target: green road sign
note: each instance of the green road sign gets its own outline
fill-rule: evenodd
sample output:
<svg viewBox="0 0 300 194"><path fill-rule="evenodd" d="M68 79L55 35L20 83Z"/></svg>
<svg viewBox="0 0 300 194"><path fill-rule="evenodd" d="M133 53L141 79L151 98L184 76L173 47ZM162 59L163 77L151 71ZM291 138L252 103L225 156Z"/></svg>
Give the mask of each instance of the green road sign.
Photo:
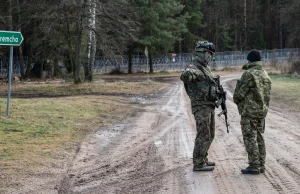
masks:
<svg viewBox="0 0 300 194"><path fill-rule="evenodd" d="M23 37L21 33L22 32L12 31L0 31L0 45L14 46L18 46L22 43L23 39Z"/></svg>

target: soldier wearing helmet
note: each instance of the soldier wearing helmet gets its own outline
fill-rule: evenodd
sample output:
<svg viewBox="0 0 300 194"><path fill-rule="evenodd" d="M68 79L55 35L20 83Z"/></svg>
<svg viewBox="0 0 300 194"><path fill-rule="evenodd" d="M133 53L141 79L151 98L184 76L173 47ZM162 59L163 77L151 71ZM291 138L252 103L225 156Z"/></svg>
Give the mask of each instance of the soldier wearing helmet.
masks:
<svg viewBox="0 0 300 194"><path fill-rule="evenodd" d="M190 99L192 108L192 112L196 121L196 125L197 133L194 146L193 157L194 171L210 171L214 170L215 162L208 162L208 151L211 144L214 138L215 134L215 112L214 112L216 104L215 102L218 100L217 89L217 84L213 78L215 78L209 67L209 64L212 60L215 53L215 47L213 43L206 41L198 41L194 51L194 56L191 64L188 65L183 71L180 78L184 83L185 88L188 95Z"/></svg>

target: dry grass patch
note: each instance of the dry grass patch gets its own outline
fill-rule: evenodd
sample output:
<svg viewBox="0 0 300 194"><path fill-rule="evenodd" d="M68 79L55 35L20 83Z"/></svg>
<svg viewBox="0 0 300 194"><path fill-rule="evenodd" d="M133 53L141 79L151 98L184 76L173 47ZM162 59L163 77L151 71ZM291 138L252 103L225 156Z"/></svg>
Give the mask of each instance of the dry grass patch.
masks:
<svg viewBox="0 0 300 194"><path fill-rule="evenodd" d="M113 94L117 95L124 94L138 94L149 93L153 91L154 89L158 89L158 84L155 83L150 81L146 81L144 82L121 82L115 83L117 82L108 83L104 82L92 83L86 83L78 85L73 84L56 87L57 86L37 87L27 88L23 90L25 92L29 94L53 95L71 95L94 94Z"/></svg>
<svg viewBox="0 0 300 194"><path fill-rule="evenodd" d="M272 80L272 88L271 93L275 100L279 100L283 101L286 106L293 111L299 111L300 109L300 89L299 91L300 85L300 78L298 77L289 75L271 74L270 76Z"/></svg>
<svg viewBox="0 0 300 194"><path fill-rule="evenodd" d="M143 94L150 93L157 90L161 87L161 84L150 80L147 80L135 82L127 82L123 81L113 82L107 82L103 81L99 81L91 83L85 83L77 85L72 83L56 83L52 84L46 83L19 83L12 85L12 96L31 97L35 97L40 96L44 97L47 96L51 97L62 96L83 95L96 94L118 95L131 94ZM0 89L0 95L5 96L7 92L7 86L2 85Z"/></svg>

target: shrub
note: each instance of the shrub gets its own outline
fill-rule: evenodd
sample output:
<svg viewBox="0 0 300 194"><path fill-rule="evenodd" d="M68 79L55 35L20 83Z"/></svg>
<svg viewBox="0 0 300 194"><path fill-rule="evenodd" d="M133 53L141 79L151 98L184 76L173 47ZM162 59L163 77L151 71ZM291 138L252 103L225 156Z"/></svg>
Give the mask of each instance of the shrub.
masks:
<svg viewBox="0 0 300 194"><path fill-rule="evenodd" d="M300 74L300 61L296 61L292 63L290 67L290 71L289 69L290 72L288 73L296 74Z"/></svg>
<svg viewBox="0 0 300 194"><path fill-rule="evenodd" d="M123 70L122 72L120 68L121 67L117 67L113 69L108 73L113 75L114 74L124 74Z"/></svg>

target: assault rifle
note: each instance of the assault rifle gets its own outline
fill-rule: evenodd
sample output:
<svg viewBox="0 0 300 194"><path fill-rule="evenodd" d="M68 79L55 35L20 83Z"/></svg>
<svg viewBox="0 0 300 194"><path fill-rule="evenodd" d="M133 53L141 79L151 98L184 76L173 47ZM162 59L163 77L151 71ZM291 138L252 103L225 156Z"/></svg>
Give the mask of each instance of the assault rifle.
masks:
<svg viewBox="0 0 300 194"><path fill-rule="evenodd" d="M221 111L218 115L219 117L223 114L225 117L225 121L227 129L227 133L229 133L228 125L229 127L229 125L227 121L227 113L226 98L226 94L228 94L224 90L221 84L220 83L220 76L218 75L214 77L214 79L217 85L218 89L218 93L219 99L216 104L216 105L218 108L221 104L222 113Z"/></svg>

